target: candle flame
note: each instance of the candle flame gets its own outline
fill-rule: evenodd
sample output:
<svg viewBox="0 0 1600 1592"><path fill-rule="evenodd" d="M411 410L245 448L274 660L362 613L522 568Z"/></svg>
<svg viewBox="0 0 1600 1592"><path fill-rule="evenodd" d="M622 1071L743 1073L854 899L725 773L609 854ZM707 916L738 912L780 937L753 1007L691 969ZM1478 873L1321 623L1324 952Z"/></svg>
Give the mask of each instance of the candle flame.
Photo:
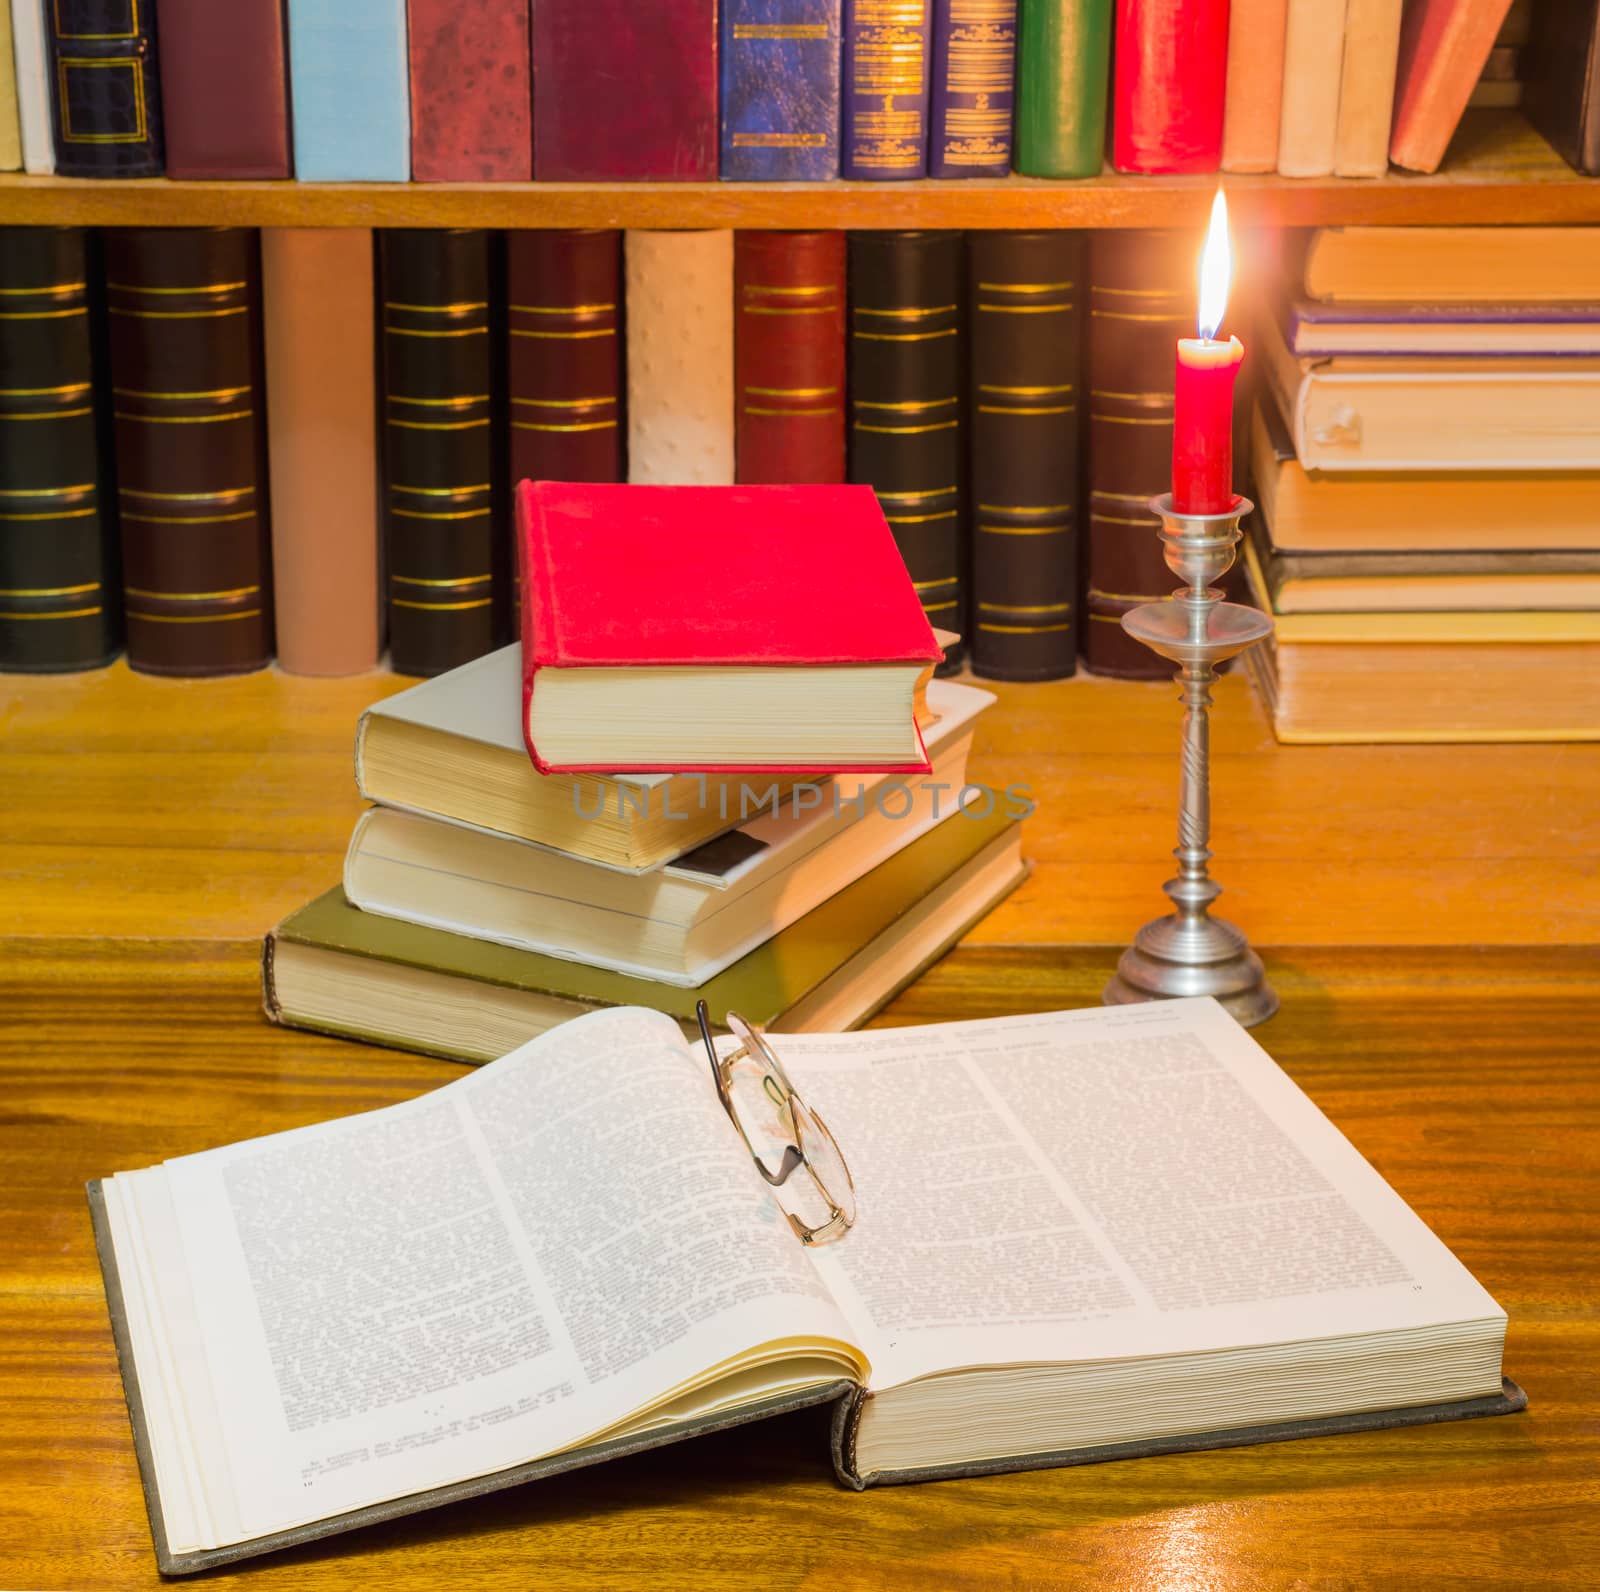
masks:
<svg viewBox="0 0 1600 1592"><path fill-rule="evenodd" d="M1199 332L1202 339L1209 340L1215 337L1224 317L1229 289L1231 270L1231 254L1225 198L1219 189L1214 200L1207 238L1201 258L1199 280Z"/></svg>

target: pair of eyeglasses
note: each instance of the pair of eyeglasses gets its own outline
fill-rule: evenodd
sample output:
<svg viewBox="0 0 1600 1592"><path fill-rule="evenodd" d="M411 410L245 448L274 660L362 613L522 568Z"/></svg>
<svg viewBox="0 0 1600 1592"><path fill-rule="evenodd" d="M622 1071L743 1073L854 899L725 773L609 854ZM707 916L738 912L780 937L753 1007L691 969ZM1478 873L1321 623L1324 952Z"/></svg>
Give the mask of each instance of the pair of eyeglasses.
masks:
<svg viewBox="0 0 1600 1592"><path fill-rule="evenodd" d="M856 1219L854 1183L832 1132L798 1095L765 1036L735 1012L726 1013L726 1023L738 1046L720 1057L712 1037L706 1003L699 1000L695 1011L719 1097L768 1186L784 1189L789 1202L782 1210L797 1236L809 1246L842 1238ZM801 1169L807 1177L789 1181Z"/></svg>

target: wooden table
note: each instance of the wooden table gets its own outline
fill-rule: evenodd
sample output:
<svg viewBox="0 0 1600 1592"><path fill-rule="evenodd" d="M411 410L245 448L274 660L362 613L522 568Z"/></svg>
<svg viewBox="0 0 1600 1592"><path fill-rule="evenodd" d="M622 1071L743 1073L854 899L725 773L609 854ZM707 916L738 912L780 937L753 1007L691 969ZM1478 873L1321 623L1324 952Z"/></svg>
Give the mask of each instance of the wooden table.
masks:
<svg viewBox="0 0 1600 1592"><path fill-rule="evenodd" d="M1276 748L1242 680L1219 691L1216 843L1229 911L1265 949L1285 1005L1261 1040L1511 1313L1506 1369L1529 1389L1531 1411L1507 1419L848 1495L831 1481L820 1414L804 1414L431 1513L205 1578L263 1588L552 1587L926 1588L1088 1586L1137 1589L1600 1587L1600 785L1600 747ZM258 1016L254 941L277 916L331 880L356 806L347 764L355 711L394 680L148 682L120 668L81 678L0 682L6 887L0 966L0 1588L125 1588L157 1583L81 1188L86 1177L406 1098L457 1075L452 1065L275 1029ZM996 782L1028 779L1041 805L1028 844L1040 864L1031 882L882 1017L889 1024L1091 1003L1126 936L1156 908L1171 820L1175 710L1169 688L1079 682L1006 690L981 734L977 771Z"/></svg>

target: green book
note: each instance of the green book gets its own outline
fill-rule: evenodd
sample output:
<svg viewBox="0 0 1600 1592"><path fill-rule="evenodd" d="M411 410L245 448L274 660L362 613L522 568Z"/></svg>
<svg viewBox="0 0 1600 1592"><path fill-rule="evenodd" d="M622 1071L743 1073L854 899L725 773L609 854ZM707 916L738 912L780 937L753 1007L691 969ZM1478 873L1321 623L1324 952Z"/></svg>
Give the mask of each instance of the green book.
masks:
<svg viewBox="0 0 1600 1592"><path fill-rule="evenodd" d="M1021 0L1018 57L1015 168L1026 175L1055 178L1099 175L1103 162L1112 21L1112 0Z"/></svg>

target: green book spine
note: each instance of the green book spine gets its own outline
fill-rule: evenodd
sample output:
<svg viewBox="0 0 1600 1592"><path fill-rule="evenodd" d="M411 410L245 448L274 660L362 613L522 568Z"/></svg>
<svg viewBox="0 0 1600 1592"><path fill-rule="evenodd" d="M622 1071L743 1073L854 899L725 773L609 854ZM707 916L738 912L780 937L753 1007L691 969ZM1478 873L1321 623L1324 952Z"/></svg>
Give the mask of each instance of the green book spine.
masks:
<svg viewBox="0 0 1600 1592"><path fill-rule="evenodd" d="M1103 162L1112 21L1110 0L1021 0L1020 19L1015 166L1022 174L1060 178L1098 175Z"/></svg>

